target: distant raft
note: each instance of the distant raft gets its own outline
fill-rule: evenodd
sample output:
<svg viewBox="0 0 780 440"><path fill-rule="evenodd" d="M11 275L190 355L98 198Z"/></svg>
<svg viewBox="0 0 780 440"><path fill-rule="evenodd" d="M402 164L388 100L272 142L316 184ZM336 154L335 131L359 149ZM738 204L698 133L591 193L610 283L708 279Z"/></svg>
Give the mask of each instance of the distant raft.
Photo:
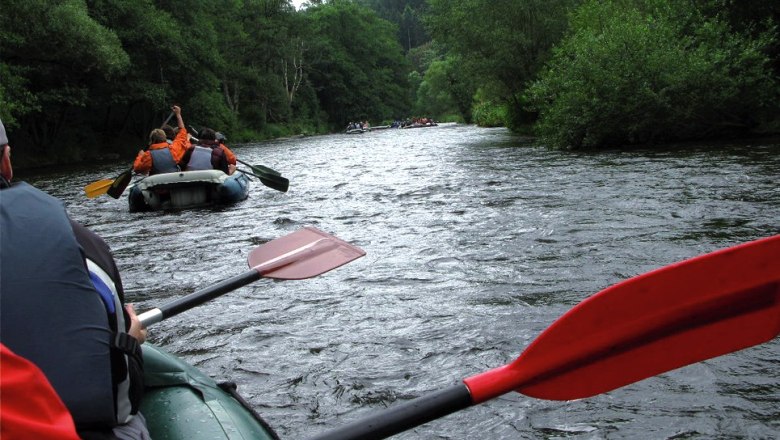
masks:
<svg viewBox="0 0 780 440"><path fill-rule="evenodd" d="M438 126L438 124L434 122L429 122L427 123L413 123L409 125L402 126L401 128L405 129L416 128L433 127Z"/></svg>
<svg viewBox="0 0 780 440"><path fill-rule="evenodd" d="M237 172L229 176L220 170L200 170L193 171L166 173L153 175L140 180L131 187L128 199L130 212L185 209L192 208L234 204L247 198L249 189L249 178L243 173Z"/></svg>

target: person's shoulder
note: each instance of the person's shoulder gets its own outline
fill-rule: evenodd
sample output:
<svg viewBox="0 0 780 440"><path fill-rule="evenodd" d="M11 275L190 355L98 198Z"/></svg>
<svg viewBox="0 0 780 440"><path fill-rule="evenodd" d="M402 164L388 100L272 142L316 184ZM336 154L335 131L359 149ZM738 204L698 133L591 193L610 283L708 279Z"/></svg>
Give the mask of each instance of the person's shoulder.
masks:
<svg viewBox="0 0 780 440"><path fill-rule="evenodd" d="M107 243L96 233L78 222L70 219L71 227L77 240L84 250L90 255L99 254L110 256L110 249Z"/></svg>

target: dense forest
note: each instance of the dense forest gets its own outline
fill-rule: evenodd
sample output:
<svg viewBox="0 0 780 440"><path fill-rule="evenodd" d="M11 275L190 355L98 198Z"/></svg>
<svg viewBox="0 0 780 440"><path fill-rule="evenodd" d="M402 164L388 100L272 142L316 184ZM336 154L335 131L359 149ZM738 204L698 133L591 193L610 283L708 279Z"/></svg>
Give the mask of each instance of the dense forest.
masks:
<svg viewBox="0 0 780 440"><path fill-rule="evenodd" d="M173 103L182 106L186 124L225 131L232 142L341 131L350 120L368 120L374 125L413 116L498 126L536 135L552 148L632 147L679 141L780 133L780 3L727 0L692 0L684 2L657 0L312 0L297 9L290 0L4 0L0 22L0 117L8 129L17 164L25 166L74 162L104 157L129 157L145 143L149 130L161 124Z"/></svg>

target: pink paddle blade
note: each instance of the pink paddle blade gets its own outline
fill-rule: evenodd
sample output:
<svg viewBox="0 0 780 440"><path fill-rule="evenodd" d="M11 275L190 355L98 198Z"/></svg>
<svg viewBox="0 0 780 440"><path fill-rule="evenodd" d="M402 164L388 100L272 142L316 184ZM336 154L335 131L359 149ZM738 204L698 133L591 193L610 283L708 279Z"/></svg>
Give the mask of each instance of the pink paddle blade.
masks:
<svg viewBox="0 0 780 440"><path fill-rule="evenodd" d="M310 278L329 271L352 261L365 255L363 250L336 237L311 226L307 226L295 232L271 241L253 250L248 257L248 265L266 278L289 280Z"/></svg>

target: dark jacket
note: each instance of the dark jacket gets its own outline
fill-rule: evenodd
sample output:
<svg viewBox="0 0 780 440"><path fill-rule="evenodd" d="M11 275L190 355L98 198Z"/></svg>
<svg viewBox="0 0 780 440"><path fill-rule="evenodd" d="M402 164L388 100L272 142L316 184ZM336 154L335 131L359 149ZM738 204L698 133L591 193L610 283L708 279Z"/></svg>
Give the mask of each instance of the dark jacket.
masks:
<svg viewBox="0 0 780 440"><path fill-rule="evenodd" d="M70 411L79 431L105 430L127 421L117 419L137 412L143 390L143 366L141 352L137 341L126 333L130 322L123 308L124 295L118 271L108 246L95 234L69 219L60 201L24 183L19 183L0 192L0 267L0 341L16 353L33 362L43 371ZM100 285L110 284L115 294L98 291ZM88 260L93 264L94 270L88 269Z"/></svg>

